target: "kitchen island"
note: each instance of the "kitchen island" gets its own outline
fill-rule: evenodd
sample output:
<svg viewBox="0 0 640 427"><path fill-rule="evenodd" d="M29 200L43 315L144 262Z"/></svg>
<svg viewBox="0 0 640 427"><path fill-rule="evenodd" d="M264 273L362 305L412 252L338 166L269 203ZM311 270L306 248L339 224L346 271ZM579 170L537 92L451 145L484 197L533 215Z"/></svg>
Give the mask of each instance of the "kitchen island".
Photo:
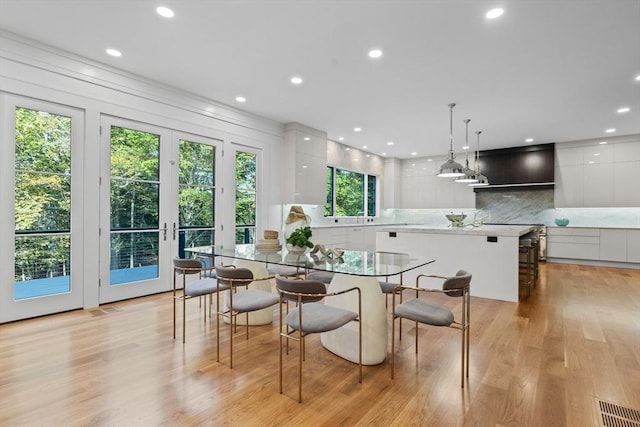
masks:
<svg viewBox="0 0 640 427"><path fill-rule="evenodd" d="M519 282L518 278L519 258L519 238L533 229L533 226L484 225L477 227L438 227L418 225L379 227L376 236L376 251L382 251L408 253L419 256L435 258L436 262L425 267L428 270L406 274L403 279L405 284L414 285L417 274L423 272L451 276L462 268L472 274L471 289L472 296L517 302L519 298Z"/></svg>

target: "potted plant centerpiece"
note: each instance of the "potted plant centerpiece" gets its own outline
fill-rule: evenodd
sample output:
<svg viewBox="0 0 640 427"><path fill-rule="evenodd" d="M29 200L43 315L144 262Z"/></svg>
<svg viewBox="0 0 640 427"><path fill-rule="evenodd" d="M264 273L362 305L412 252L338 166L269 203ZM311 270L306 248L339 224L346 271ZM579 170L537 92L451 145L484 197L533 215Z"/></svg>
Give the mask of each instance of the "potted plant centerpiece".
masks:
<svg viewBox="0 0 640 427"><path fill-rule="evenodd" d="M308 226L296 228L286 239L287 247L289 253L296 254L301 254L306 252L307 248L312 248L314 247L313 243L309 240L312 235L312 229Z"/></svg>

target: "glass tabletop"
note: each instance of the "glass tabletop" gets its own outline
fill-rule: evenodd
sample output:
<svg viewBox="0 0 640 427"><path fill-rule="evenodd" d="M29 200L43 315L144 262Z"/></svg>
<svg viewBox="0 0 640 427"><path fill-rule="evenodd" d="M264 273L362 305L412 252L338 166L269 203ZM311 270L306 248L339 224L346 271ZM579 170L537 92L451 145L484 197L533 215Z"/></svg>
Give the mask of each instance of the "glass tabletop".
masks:
<svg viewBox="0 0 640 427"><path fill-rule="evenodd" d="M330 271L338 273L362 276L392 276L412 270L434 262L436 260L423 257L411 256L409 254L399 253L370 251L344 250L341 256L326 256L318 252L312 254L308 252L304 254L294 254L289 252L284 248L277 252L262 252L256 249L254 244L240 244L233 247L220 248L215 246L208 246L185 248L185 252L195 255L211 257L223 257L296 267L312 270Z"/></svg>

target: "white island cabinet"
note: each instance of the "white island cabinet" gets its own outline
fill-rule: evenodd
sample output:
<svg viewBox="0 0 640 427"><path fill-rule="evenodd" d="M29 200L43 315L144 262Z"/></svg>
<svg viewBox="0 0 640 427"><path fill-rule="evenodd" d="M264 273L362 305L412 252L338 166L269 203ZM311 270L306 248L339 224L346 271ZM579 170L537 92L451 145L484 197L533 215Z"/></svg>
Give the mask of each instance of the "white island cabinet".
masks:
<svg viewBox="0 0 640 427"><path fill-rule="evenodd" d="M472 296L517 302L519 298L519 238L534 228L530 226L509 226L486 225L479 227L466 227L460 228L417 226L385 227L378 230L376 238L376 251L382 251L406 253L413 256L426 256L436 260L422 270L406 273L403 277L404 284L415 285L416 275L424 272L448 276L455 275L459 269L466 270L472 274L472 278L470 291Z"/></svg>

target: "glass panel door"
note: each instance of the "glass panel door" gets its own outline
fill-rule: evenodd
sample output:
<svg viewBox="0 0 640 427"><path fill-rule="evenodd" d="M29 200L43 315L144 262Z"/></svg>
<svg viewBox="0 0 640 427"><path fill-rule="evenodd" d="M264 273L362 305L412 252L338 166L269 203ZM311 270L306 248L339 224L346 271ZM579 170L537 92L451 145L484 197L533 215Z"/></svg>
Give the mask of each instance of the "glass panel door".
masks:
<svg viewBox="0 0 640 427"><path fill-rule="evenodd" d="M9 115L11 124L5 131L10 134L8 140L14 142L4 146L0 167L13 172L13 179L3 180L1 196L7 203L3 209L3 219L0 225L4 236L13 235L13 239L3 239L3 259L13 258L13 281L2 279L2 283L13 283L11 287L3 286L0 292L0 321L14 320L77 308L82 306L82 288L80 282L74 279L82 274L73 272L81 269L80 254L75 249L75 244L81 241L81 231L72 220L72 198L80 199L82 191L81 176L75 176L76 165L82 154L74 152L82 149L79 140L83 118L80 112L60 106L9 97L5 99L5 114ZM6 278L11 273L3 272L1 277Z"/></svg>
<svg viewBox="0 0 640 427"><path fill-rule="evenodd" d="M256 208L257 204L256 195L256 167L257 163L256 154L240 151L236 151L236 158L235 166L236 202L236 235L235 244L252 243L256 243Z"/></svg>
<svg viewBox="0 0 640 427"><path fill-rule="evenodd" d="M215 163L216 148L211 141L203 141L199 137L197 143L194 136L178 140L179 161L178 174L178 255L182 258L189 257L183 249L199 246L209 246L215 243L215 176L216 172Z"/></svg>
<svg viewBox="0 0 640 427"><path fill-rule="evenodd" d="M171 186L164 183L170 175L170 145L168 132L164 129L104 117L102 122L103 144L103 153L109 160L102 163L108 173L102 173L102 200L109 209L108 227L103 227L101 233L102 241L100 302L106 302L169 290L169 267L171 255L169 231L167 225L170 219L170 209L167 208ZM100 221L105 226L106 221Z"/></svg>

